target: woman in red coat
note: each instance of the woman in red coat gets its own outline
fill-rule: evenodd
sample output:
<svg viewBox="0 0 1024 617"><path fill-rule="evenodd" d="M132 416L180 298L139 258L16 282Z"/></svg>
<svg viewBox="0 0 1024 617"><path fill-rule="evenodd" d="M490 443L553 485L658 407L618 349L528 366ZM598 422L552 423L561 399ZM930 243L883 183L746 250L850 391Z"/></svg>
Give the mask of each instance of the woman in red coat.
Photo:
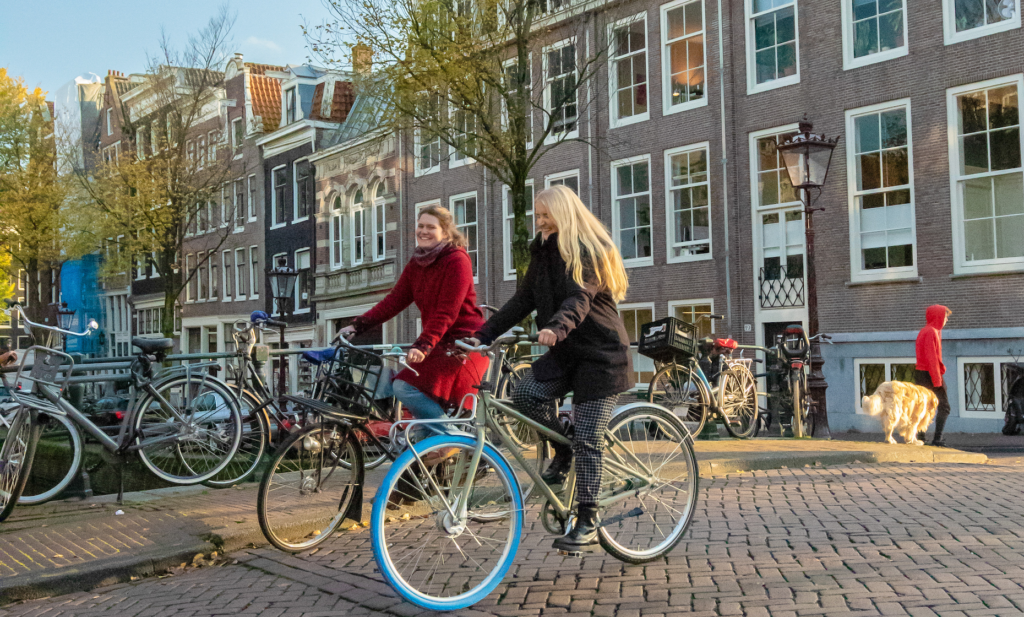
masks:
<svg viewBox="0 0 1024 617"><path fill-rule="evenodd" d="M430 206L420 211L416 232L417 247L392 291L378 304L341 331L342 335L357 334L390 320L414 302L422 316L422 331L408 352L408 362L416 368L418 375L409 370L403 370L396 377L394 388L396 398L418 419L435 419L445 417L445 408L457 405L482 379L488 365L488 359L478 354L449 356L454 340L472 335L483 325L484 320L476 299L471 260L465 248L466 240L457 229L450 211L439 206ZM441 426L433 425L440 433L444 430Z"/></svg>

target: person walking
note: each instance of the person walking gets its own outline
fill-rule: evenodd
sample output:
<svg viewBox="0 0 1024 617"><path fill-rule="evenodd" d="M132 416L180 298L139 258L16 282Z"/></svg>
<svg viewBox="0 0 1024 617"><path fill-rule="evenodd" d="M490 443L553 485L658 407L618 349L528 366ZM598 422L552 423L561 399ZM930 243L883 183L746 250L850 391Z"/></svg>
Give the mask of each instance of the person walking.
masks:
<svg viewBox="0 0 1024 617"><path fill-rule="evenodd" d="M926 324L920 331L916 340L916 360L915 383L934 392L938 399L938 405L935 422L935 430L931 446L946 447L942 436L946 421L951 410L943 377L946 369L942 359L942 330L952 312L947 307L940 305L931 305L926 310ZM923 431L917 435L921 441L925 441L925 435Z"/></svg>
<svg viewBox="0 0 1024 617"><path fill-rule="evenodd" d="M628 337L616 306L626 295L628 281L622 258L606 228L582 203L571 189L556 185L537 194L534 205L535 225L540 234L531 245L531 260L526 275L513 297L480 329L475 338L486 345L536 310L539 343L552 348L532 364L532 372L518 383L512 395L513 404L524 414L554 431L562 432L555 401L573 392L573 447L554 445L555 456L541 478L551 486L564 483L575 454L576 470L577 517L569 534L556 540L553 547L566 552L597 544L598 515L597 504L602 472L603 436L619 394L631 388L633 379Z"/></svg>
<svg viewBox="0 0 1024 617"><path fill-rule="evenodd" d="M466 250L467 241L458 230L449 211L441 206L428 206L420 211L416 229L416 248L391 292L376 305L338 333L344 336L356 335L392 319L413 303L420 310L423 330L409 349L407 360L419 374L406 368L395 376L394 395L416 419L440 419L446 416L445 407L458 405L475 384L479 383L487 369L488 359L480 354L448 354L454 347L454 340L473 335L485 321L477 304L471 260ZM450 432L450 426L430 425L436 433ZM421 438L428 432L418 431L417 436Z"/></svg>

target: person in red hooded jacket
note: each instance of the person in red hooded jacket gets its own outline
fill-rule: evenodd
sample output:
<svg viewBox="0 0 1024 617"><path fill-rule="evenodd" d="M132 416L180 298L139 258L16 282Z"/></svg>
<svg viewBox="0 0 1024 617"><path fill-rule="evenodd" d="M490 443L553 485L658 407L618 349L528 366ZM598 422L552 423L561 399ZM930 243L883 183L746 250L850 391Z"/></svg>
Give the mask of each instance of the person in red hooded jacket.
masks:
<svg viewBox="0 0 1024 617"><path fill-rule="evenodd" d="M942 435L947 418L950 412L950 406L943 377L946 369L942 359L942 347L941 332L951 312L947 307L940 305L932 305L926 309L926 326L921 329L916 340L916 360L915 383L929 389L935 393L939 402L936 417L936 426L932 442L932 446L945 447ZM923 434L919 434L918 439L924 440Z"/></svg>

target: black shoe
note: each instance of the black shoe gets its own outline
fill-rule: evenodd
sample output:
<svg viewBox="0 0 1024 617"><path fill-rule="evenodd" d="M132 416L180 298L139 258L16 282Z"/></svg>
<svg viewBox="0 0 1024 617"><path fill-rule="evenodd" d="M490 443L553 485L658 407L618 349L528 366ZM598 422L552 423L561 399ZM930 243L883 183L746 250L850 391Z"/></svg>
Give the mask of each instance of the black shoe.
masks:
<svg viewBox="0 0 1024 617"><path fill-rule="evenodd" d="M944 440L940 439L934 439L930 445L934 446L935 447L941 447L943 448L948 447L947 446Z"/></svg>
<svg viewBox="0 0 1024 617"><path fill-rule="evenodd" d="M560 447L555 449L555 455L545 471L541 476L542 481L549 486L559 486L565 483L573 458L573 453L571 449L566 447Z"/></svg>
<svg viewBox="0 0 1024 617"><path fill-rule="evenodd" d="M563 553L573 554L583 552L598 544L598 529L600 524L596 508L584 506L580 506L578 516L572 528L567 535L556 539L553 544L553 548Z"/></svg>
<svg viewBox="0 0 1024 617"><path fill-rule="evenodd" d="M923 431L921 431L917 433L917 439L918 441L925 442L926 438L926 433Z"/></svg>

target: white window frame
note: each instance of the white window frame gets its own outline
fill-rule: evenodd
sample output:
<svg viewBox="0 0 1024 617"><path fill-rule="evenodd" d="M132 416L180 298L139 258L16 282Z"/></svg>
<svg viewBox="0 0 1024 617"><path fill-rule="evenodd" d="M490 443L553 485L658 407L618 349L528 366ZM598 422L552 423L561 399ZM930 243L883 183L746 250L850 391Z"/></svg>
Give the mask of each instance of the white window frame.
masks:
<svg viewBox="0 0 1024 617"><path fill-rule="evenodd" d="M189 278L192 274L192 263L195 259L195 255L192 253L185 254L184 263L184 275L186 280L185 289L185 293L186 303L193 303L195 300L192 293L192 285L193 281ZM196 277L192 276L192 280Z"/></svg>
<svg viewBox="0 0 1024 617"><path fill-rule="evenodd" d="M106 135L110 137L113 133L112 118L112 108L108 108L105 110L106 130Z"/></svg>
<svg viewBox="0 0 1024 617"><path fill-rule="evenodd" d="M958 124L957 95L1008 85L1015 85L1018 90L1018 101L1024 96L1024 74L1019 73L1014 75L947 89L947 123L949 150L949 166L953 229L954 275L966 275L978 273L1011 272L1024 271L1024 257L987 260L983 263L966 261L962 211L963 207L958 188L961 177L959 173L960 162ZM1022 156L1024 156L1024 129L1021 133ZM982 177L980 175L964 177Z"/></svg>
<svg viewBox="0 0 1024 617"><path fill-rule="evenodd" d="M622 311L632 311L648 309L651 311L652 321L657 319L657 314L656 307L654 302L639 302L635 303L622 303L616 306L618 315L622 321ZM652 375L658 371L654 361L639 354L637 347L630 345L630 351L633 361L633 373L637 374L641 372L637 367L642 363L650 365ZM630 389L641 388L647 388L649 383L636 382Z"/></svg>
<svg viewBox="0 0 1024 617"><path fill-rule="evenodd" d="M799 0L792 0L792 5L794 9L794 20L795 38L794 43L796 55L796 71L794 75L769 81L762 84L757 83L756 51L753 22L755 15L752 11L752 0L744 0L747 59L747 94L750 95L780 88L799 83L801 78L800 59L799 8ZM775 7L766 12L778 10L783 7Z"/></svg>
<svg viewBox="0 0 1024 617"><path fill-rule="evenodd" d="M242 154L240 151L244 144L244 117L233 118L231 122L231 130L232 148L235 153L234 158L241 158ZM239 132L236 127L238 126L242 126L242 138L241 143L237 138Z"/></svg>
<svg viewBox="0 0 1024 617"><path fill-rule="evenodd" d="M357 203L353 200L349 213L351 246L350 255L352 266L361 265L365 262L366 218L366 212L370 209L365 207L365 191L363 191L363 200ZM363 190L357 189L357 193ZM357 218L359 222L357 230Z"/></svg>
<svg viewBox="0 0 1024 617"><path fill-rule="evenodd" d="M544 188L550 188L556 182L570 178L576 178L577 182L577 186L580 186L580 190L582 190L580 183L580 169L569 170L562 172L546 175L544 179Z"/></svg>
<svg viewBox="0 0 1024 617"><path fill-rule="evenodd" d="M916 365L916 358L912 357L900 357L888 358L854 358L853 363L853 390L854 398L853 405L856 415L868 415L863 412L862 407L862 397L860 389L860 374L861 366L865 364L881 364L885 366L885 381L891 381L892 369L892 364L912 364ZM874 393L867 393L867 397Z"/></svg>
<svg viewBox="0 0 1024 617"><path fill-rule="evenodd" d="M451 152L448 163L449 170L469 165L476 162L475 156L469 156L458 151L455 147L450 147ZM470 133L459 130L456 126L456 117L459 112L453 105L448 104L449 122L453 129L453 136L457 137L462 134L468 142ZM473 125L473 131L476 132L476 117L470 115ZM469 120L466 121L468 127Z"/></svg>
<svg viewBox="0 0 1024 617"><path fill-rule="evenodd" d="M533 81L533 51L528 53L528 72L527 83L530 90L530 106L527 112L527 124L528 140L526 146L526 150L532 150L534 146L534 130ZM508 112L506 103L503 98L501 103L502 125L503 130L507 130L508 126ZM517 58L506 59L502 64L503 71L507 67L518 62ZM503 14L499 10L499 15Z"/></svg>
<svg viewBox="0 0 1024 617"><path fill-rule="evenodd" d="M850 238L851 282L861 282L881 280L898 280L915 279L918 275L918 246L916 232L916 196L914 180L914 165L911 102L909 98L892 101L846 111L847 156L848 200ZM856 129L855 121L857 117L876 114L901 108L905 110L907 119L909 182L911 214L911 232L913 240L913 266L872 270L862 270L860 215L857 204L857 170Z"/></svg>
<svg viewBox="0 0 1024 617"><path fill-rule="evenodd" d="M270 263L274 264L278 263L279 258L283 257L287 260L288 254L287 252L282 252L273 255L270 260ZM271 297L272 311L272 315L280 315L281 313L280 308L278 307L276 298ZM298 288L298 283L296 280L296 295ZM297 308L297 302L292 308ZM293 310L291 314L295 314L297 311Z"/></svg>
<svg viewBox="0 0 1024 617"><path fill-rule="evenodd" d="M1003 409L1005 402L1002 395L1002 377L1001 364L1014 362L1015 358L1008 356L958 356L956 360L957 372L956 376L959 402L959 417L999 420L1003 420L1005 413ZM964 378L964 365L973 363L988 364L994 364L994 380L995 410L991 412L977 411L968 411L966 403L966 382ZM948 370L944 378L945 383L950 378Z"/></svg>
<svg viewBox="0 0 1024 617"><path fill-rule="evenodd" d="M305 159L292 162L292 177L293 199L293 216L291 224L297 224L309 220L310 213L313 211L313 204L309 204L309 211L305 216L299 217L299 172L298 167L300 163L308 163ZM310 165L310 173L314 173L312 165Z"/></svg>
<svg viewBox="0 0 1024 617"><path fill-rule="evenodd" d="M235 282L234 287L234 299L236 302L245 300L247 294L239 293L242 288L242 283L245 277L245 272L248 268L246 261L246 254L247 250L244 246L234 249L234 261L233 265ZM242 257L242 265L240 270L239 261L239 257L240 253Z"/></svg>
<svg viewBox="0 0 1024 617"><path fill-rule="evenodd" d="M702 261L713 259L714 248L713 235L714 231L713 218L712 181L712 164L710 142L705 141L699 143L666 150L664 154L665 207L666 223L666 251L667 263L678 263ZM708 231L709 235L707 240L708 252L704 254L685 255L676 257L671 253L675 245L674 230L674 212L672 197L671 158L676 155L693 152L705 149L707 164L708 215ZM703 242L693 241L695 246Z"/></svg>
<svg viewBox="0 0 1024 617"><path fill-rule="evenodd" d="M508 185L502 185L502 211L503 259L504 273L503 280L508 281L512 281L516 280L516 272L514 268L511 250L512 240L512 224L514 220L514 216L510 211L509 201L510 191ZM528 217L533 215L533 204L530 203L526 213ZM526 180L526 185L535 189L533 179ZM534 219L534 229L532 230L531 237L535 237L536 233L536 224Z"/></svg>
<svg viewBox="0 0 1024 617"><path fill-rule="evenodd" d="M662 67L662 88L663 100L662 115L664 116L708 105L708 80L707 31L706 8L704 0L677 0L660 6L660 32ZM672 68L669 46L674 43L683 42L699 34L696 33L670 41L668 39L668 12L694 2L701 2L702 29L699 33L703 41L704 73L704 93L701 98L676 105L672 105L672 90L671 86Z"/></svg>
<svg viewBox="0 0 1024 617"><path fill-rule="evenodd" d="M713 298L702 298L690 300L675 300L667 302L667 316L675 316L675 309L681 306L710 305L710 314L715 315L715 303ZM710 334L715 334L715 329L716 319L709 319Z"/></svg>
<svg viewBox="0 0 1024 617"><path fill-rule="evenodd" d="M626 268L654 266L654 256L656 252L656 246L654 230L653 176L653 169L651 163L651 157L649 153L624 159L617 160L610 163L612 191L612 200L613 238L616 245L621 252L620 217L617 201L619 197L617 190L616 171L618 167L635 164L641 162L646 162L648 169L648 189L649 205L651 212L650 233L651 245L651 256L626 259L622 259Z"/></svg>
<svg viewBox="0 0 1024 617"><path fill-rule="evenodd" d="M228 208L229 201L233 201L233 197L231 197L232 189L233 188L230 182L224 182L221 187L220 210L220 223L219 227L224 228L230 226L228 225L234 223L228 220L232 217L228 217L229 206Z"/></svg>
<svg viewBox="0 0 1024 617"><path fill-rule="evenodd" d="M216 164L217 158L216 151L220 138L217 130L213 130L208 132L208 150L207 159L209 164L212 165Z"/></svg>
<svg viewBox="0 0 1024 617"><path fill-rule="evenodd" d="M276 175L287 168L287 164L282 164L272 169L270 174L271 186L271 206L270 210L271 218L271 230L282 228L287 224L287 221L278 221L276 216L277 212L277 202L276 179Z"/></svg>
<svg viewBox="0 0 1024 617"><path fill-rule="evenodd" d="M374 187L372 191L371 220L371 254L373 262L383 261L386 257L387 249L386 241L387 237L387 220L386 199L383 197L377 197L376 194L379 188L383 186L384 180L380 180ZM378 238L382 238L383 246L378 255ZM382 228L378 228L378 212L382 220Z"/></svg>
<svg viewBox="0 0 1024 617"><path fill-rule="evenodd" d="M902 6L904 44L900 47L885 51L880 51L857 59L854 55L855 34L854 29L853 0L841 0L843 59L843 70L850 70L883 62L909 55L908 16L907 0L901 0Z"/></svg>
<svg viewBox="0 0 1024 617"><path fill-rule="evenodd" d="M581 119L579 114L580 98L579 69L578 65L579 59L579 49L575 48L577 41L575 37L570 37L557 42L542 49L542 65L543 103L544 114L542 124L542 128L547 126L549 120L553 114L550 92L551 81L549 81L547 72L548 64L548 53L573 44L575 53L574 71L576 78L576 104L577 108L575 125L572 131L556 134L552 132L546 136L544 143L555 143L578 138Z"/></svg>
<svg viewBox="0 0 1024 617"><path fill-rule="evenodd" d="M301 272L301 270L308 270L310 277L314 277L315 271L315 265L312 258L313 256L310 248L303 248L295 251L293 255L296 272ZM291 314L305 314L311 312L311 306L304 308L298 309L302 292L298 277L296 280L295 295L293 299L295 309ZM299 261L299 255L304 253L309 255L309 268L298 268ZM310 292L310 296L306 301L312 306L312 296L316 289Z"/></svg>
<svg viewBox="0 0 1024 617"><path fill-rule="evenodd" d="M328 254L328 261L331 270L341 269L344 265L344 236L345 228L343 222L346 216L346 209L344 205L344 197L337 193L332 195L328 201ZM339 207L335 210L333 206L335 201L339 202ZM337 244L337 252L334 250Z"/></svg>
<svg viewBox="0 0 1024 617"><path fill-rule="evenodd" d="M260 249L259 245L250 245L247 266L250 278L248 291L250 300L255 300L259 298L259 291L260 274L257 270L257 265L260 260L253 260L252 257L254 253L259 257Z"/></svg>
<svg viewBox="0 0 1024 617"><path fill-rule="evenodd" d="M206 251L201 251L197 253L196 269L197 289L197 302L206 302L209 298L209 277L208 273L209 259L206 259ZM205 295L203 288L204 278L206 281L207 287Z"/></svg>
<svg viewBox="0 0 1024 617"><path fill-rule="evenodd" d="M208 301L217 301L219 294L224 290L216 289L215 291L215 283L217 282L218 278L214 271L216 264L215 260L213 258L214 250L208 251L207 257L208 267L207 271L209 276L209 289L208 287L209 294Z"/></svg>
<svg viewBox="0 0 1024 617"><path fill-rule="evenodd" d="M257 201L258 186L255 174L250 174L247 179L247 222L253 222L257 221L258 215Z"/></svg>
<svg viewBox="0 0 1024 617"><path fill-rule="evenodd" d="M1021 28L1020 1L1017 0L1013 16L1011 19L957 33L955 25L955 0L942 0L943 8L944 45L951 45L999 33Z"/></svg>
<svg viewBox="0 0 1024 617"><path fill-rule="evenodd" d="M448 209L455 220L456 212L454 205L456 201L472 198L475 200L476 218L475 222L459 225L456 219L455 221L456 227L461 233L463 228L467 228L471 226L476 228L476 234L477 242L475 250L471 251L469 246L466 247L467 254L476 253L477 260L476 264L477 270L474 274L474 284L479 284L479 272L482 268L482 262L485 257L485 250L481 250L481 229L480 225L481 219L481 204L476 191L471 191L450 196Z"/></svg>
<svg viewBox="0 0 1024 617"><path fill-rule="evenodd" d="M413 223L415 232L415 226L418 222L418 218L421 210L427 207L432 205L441 206L441 199L433 199L425 201L421 202L414 203L415 214L415 218Z"/></svg>
<svg viewBox="0 0 1024 617"><path fill-rule="evenodd" d="M416 127L413 132L414 140L413 138L414 178L439 172L441 169L441 162L445 157L445 144L439 135L435 138L438 144L438 153L437 164L425 169L421 165L421 157L420 149L423 144L422 137L422 128ZM431 93L427 96L437 96L440 100L441 108L437 110L439 115L445 113L445 98L436 93Z"/></svg>
<svg viewBox="0 0 1024 617"><path fill-rule="evenodd" d="M608 25L606 35L609 46L608 59L609 115L611 129L627 126L645 121L650 120L651 97L650 48L649 41L650 37L647 22L647 11L645 11L616 21ZM616 39L614 33L616 29L625 26L631 25L638 22L643 22L644 40L644 47L643 51L646 81L646 87L647 107L646 111L624 118L618 118L618 89L617 60L622 56L612 55ZM629 58L641 52L628 52Z"/></svg>
<svg viewBox="0 0 1024 617"><path fill-rule="evenodd" d="M243 198L239 201L239 187L244 191L248 191L244 178L239 178L231 182L233 211L232 214L234 234L245 230L246 215L244 209L246 205L245 202L248 196L247 192L243 192Z"/></svg>
<svg viewBox="0 0 1024 617"><path fill-rule="evenodd" d="M221 251L221 268L222 302L231 302L233 294L229 293L229 288L228 283L230 275L230 270L233 270L233 264L229 265L230 256L232 252L231 249L225 249Z"/></svg>

